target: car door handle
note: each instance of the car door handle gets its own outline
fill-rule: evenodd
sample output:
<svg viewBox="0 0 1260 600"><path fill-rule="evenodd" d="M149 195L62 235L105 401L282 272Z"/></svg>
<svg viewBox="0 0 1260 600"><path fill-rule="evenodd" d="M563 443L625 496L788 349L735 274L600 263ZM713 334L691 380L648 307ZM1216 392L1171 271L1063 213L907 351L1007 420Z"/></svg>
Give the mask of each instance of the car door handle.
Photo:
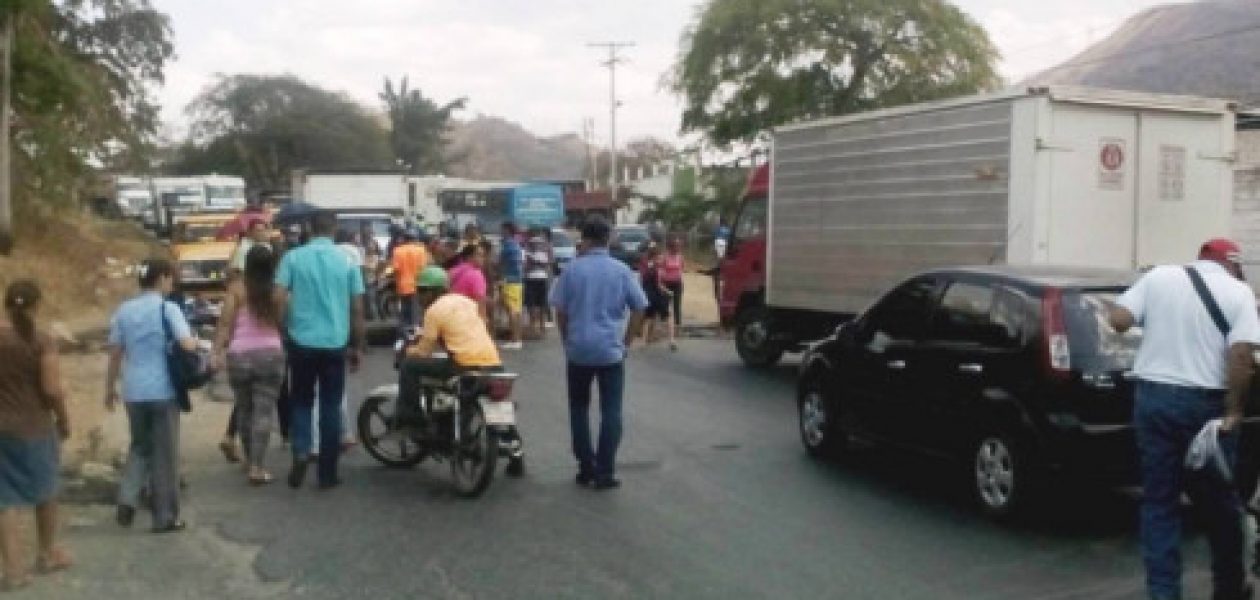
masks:
<svg viewBox="0 0 1260 600"><path fill-rule="evenodd" d="M970 374L982 374L984 370L982 364L968 363L958 365L958 372Z"/></svg>
<svg viewBox="0 0 1260 600"><path fill-rule="evenodd" d="M902 360L892 360L887 363L887 368L894 370L904 370L907 366L906 361Z"/></svg>

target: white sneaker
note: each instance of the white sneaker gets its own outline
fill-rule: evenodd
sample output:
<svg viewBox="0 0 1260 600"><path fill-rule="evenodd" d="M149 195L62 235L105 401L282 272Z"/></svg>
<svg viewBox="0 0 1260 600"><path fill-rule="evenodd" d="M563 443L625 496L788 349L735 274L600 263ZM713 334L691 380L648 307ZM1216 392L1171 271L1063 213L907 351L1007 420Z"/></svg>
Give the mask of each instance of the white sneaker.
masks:
<svg viewBox="0 0 1260 600"><path fill-rule="evenodd" d="M502 344L501 344L500 348L504 350L523 350L523 342L507 342Z"/></svg>

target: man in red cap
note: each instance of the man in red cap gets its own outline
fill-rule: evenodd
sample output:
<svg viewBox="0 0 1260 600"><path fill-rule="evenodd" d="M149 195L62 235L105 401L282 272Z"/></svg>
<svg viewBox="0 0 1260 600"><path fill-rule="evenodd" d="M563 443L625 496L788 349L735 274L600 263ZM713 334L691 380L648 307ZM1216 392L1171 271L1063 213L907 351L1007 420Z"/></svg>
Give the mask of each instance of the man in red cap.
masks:
<svg viewBox="0 0 1260 600"><path fill-rule="evenodd" d="M1136 391L1134 430L1139 451L1143 492L1140 514L1141 543L1151 599L1181 599L1181 523L1179 500L1185 490L1203 515L1213 556L1214 598L1225 600L1252 597L1244 575L1242 512L1234 485L1220 469L1186 470L1187 453L1196 436L1212 421L1220 418L1218 447L1227 473L1233 471L1246 394L1253 368L1252 350L1260 341L1260 327L1254 291L1241 281L1240 248L1228 239L1213 239L1201 247L1199 260L1187 266L1159 266L1148 272L1117 301L1110 314L1111 325L1122 333L1138 325L1145 330L1135 363Z"/></svg>

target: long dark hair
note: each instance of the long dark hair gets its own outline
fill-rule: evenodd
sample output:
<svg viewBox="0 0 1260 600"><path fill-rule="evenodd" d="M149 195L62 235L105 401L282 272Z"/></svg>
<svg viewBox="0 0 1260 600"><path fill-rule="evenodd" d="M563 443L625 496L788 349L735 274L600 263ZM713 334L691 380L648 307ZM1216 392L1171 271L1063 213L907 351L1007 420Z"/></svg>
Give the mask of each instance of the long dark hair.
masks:
<svg viewBox="0 0 1260 600"><path fill-rule="evenodd" d="M4 306L10 322L20 337L29 344L35 344L35 326L33 314L41 298L41 292L37 284L31 280L18 280L9 285L6 291L4 299Z"/></svg>
<svg viewBox="0 0 1260 600"><path fill-rule="evenodd" d="M276 261L271 249L263 245L256 245L250 249L246 256L243 281L245 286L246 304L255 319L274 326L279 326L279 313L273 299L275 269Z"/></svg>

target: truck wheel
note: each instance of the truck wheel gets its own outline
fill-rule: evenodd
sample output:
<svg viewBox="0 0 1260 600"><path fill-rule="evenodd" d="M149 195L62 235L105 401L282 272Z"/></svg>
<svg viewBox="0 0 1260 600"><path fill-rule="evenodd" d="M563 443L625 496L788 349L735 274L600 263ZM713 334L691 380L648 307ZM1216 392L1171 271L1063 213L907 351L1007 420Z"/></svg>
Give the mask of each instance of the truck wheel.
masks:
<svg viewBox="0 0 1260 600"><path fill-rule="evenodd" d="M769 368L778 363L783 353L783 349L775 346L771 339L773 325L770 312L765 306L743 310L737 318L735 335L736 347L739 356L747 366L755 368Z"/></svg>

